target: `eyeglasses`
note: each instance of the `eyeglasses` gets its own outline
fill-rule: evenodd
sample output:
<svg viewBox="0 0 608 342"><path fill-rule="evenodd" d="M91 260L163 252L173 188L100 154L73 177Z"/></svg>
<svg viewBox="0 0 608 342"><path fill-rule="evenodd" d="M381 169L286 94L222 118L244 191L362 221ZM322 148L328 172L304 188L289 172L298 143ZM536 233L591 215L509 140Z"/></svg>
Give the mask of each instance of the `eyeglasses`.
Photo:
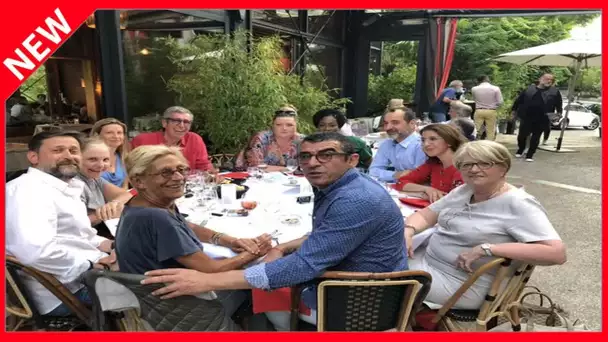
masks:
<svg viewBox="0 0 608 342"><path fill-rule="evenodd" d="M457 168L464 171L468 171L472 169L474 167L472 166L476 166L481 170L486 170L491 168L496 164L492 162L471 162L469 163L461 163L457 165Z"/></svg>
<svg viewBox="0 0 608 342"><path fill-rule="evenodd" d="M175 169L173 169L167 168L160 171L161 172L154 173L150 173L147 175L156 176L160 175L164 178L167 179L171 179L176 172L185 177L188 176L191 170L189 167L179 167Z"/></svg>
<svg viewBox="0 0 608 342"><path fill-rule="evenodd" d="M177 119L171 118L166 118L167 121L173 123L177 125L182 124L185 126L190 126L192 123L192 121L190 120Z"/></svg>
<svg viewBox="0 0 608 342"><path fill-rule="evenodd" d="M327 151L323 151L315 154L306 152L302 153L299 154L297 158L300 163L309 163L312 159L314 156L321 163L326 163L330 161L331 161L334 156L345 156L350 154L342 152Z"/></svg>
<svg viewBox="0 0 608 342"><path fill-rule="evenodd" d="M275 111L275 116L297 116L297 112L292 110L277 110L279 111Z"/></svg>

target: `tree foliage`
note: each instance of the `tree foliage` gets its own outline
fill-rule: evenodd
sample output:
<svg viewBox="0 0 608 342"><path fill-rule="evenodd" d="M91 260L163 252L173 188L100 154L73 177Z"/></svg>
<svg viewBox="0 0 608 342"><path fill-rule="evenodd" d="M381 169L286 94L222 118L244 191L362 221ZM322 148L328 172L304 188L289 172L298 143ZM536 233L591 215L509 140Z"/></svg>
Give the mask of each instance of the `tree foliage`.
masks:
<svg viewBox="0 0 608 342"><path fill-rule="evenodd" d="M200 35L186 44L181 43L174 39L166 38L162 40L170 52L169 58L178 70L168 82L169 89L178 95L178 103L194 111L197 130L201 135L209 137L216 151L226 153L235 152L243 148L252 133L270 128L272 115L282 105L287 103L295 105L298 109L298 130L304 134L312 131L312 116L317 110L327 106L338 106L344 104L344 99L333 100L328 93L312 85L306 77L302 79L296 75L286 75L280 61L282 51L279 37L265 37L253 40L248 53L246 46L247 32L238 32L228 39L225 35Z"/></svg>
<svg viewBox="0 0 608 342"><path fill-rule="evenodd" d="M46 72L45 65L41 65L31 76L28 77L20 87L21 95L25 97L28 101L32 102L36 100L37 95L42 94L47 95L48 91L47 87Z"/></svg>
<svg viewBox="0 0 608 342"><path fill-rule="evenodd" d="M563 67L551 67L523 66L499 62L492 60L500 54L557 41L567 38L570 31L574 26L587 24L594 19L596 15L574 15L566 16L515 17L459 19L453 62L449 80L459 79L464 81L465 87L470 88L476 83L477 76L484 74L490 76L493 83L500 86L505 100L505 109L518 92L533 82L544 72L551 72L555 74L558 86L565 86L572 75L572 71ZM387 98L411 98L411 94L402 92L414 90L412 80L403 76L405 68L415 65L417 60L417 46L412 42L386 43L383 50L383 76L379 77L370 75L370 90L369 97L370 109L374 109ZM600 77L602 72L598 69L587 69L578 83L577 90L596 96L600 96L601 86ZM393 73L401 74L403 84L398 87L399 77ZM415 82L415 67L412 73Z"/></svg>

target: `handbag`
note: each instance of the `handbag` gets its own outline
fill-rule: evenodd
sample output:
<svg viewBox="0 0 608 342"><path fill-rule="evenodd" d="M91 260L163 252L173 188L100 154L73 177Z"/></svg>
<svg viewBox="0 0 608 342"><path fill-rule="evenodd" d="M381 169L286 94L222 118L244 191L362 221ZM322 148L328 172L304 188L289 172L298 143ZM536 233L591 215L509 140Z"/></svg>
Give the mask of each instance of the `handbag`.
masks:
<svg viewBox="0 0 608 342"><path fill-rule="evenodd" d="M548 113L546 114L548 118L551 123L555 123L559 121L562 117L563 116L559 113L551 112L553 113Z"/></svg>
<svg viewBox="0 0 608 342"><path fill-rule="evenodd" d="M543 293L537 287L527 287L537 290L533 292L527 292L522 295L519 300L513 303L509 304L502 314L508 321L489 330L489 332L513 332L513 327L516 323L511 314L512 308L516 307L520 317L520 331L525 332L558 332L581 331L591 331L588 327L578 320L573 321L561 314L559 309L554 303L549 296ZM525 299L535 295L539 296L540 304L536 305L525 303ZM549 308L543 305L544 299L549 303ZM543 322L543 315L547 316Z"/></svg>

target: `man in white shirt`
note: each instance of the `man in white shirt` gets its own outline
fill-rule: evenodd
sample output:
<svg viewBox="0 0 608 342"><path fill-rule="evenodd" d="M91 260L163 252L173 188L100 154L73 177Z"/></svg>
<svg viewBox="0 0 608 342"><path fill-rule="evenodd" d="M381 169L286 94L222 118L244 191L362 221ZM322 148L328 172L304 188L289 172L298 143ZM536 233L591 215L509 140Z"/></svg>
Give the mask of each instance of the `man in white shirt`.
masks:
<svg viewBox="0 0 608 342"><path fill-rule="evenodd" d="M480 132L485 122L486 131L488 140L495 140L496 134L497 110L503 103L503 98L500 88L494 85L490 84L489 76L483 75L478 77L479 84L471 89L476 108L475 110L474 119L477 131Z"/></svg>
<svg viewBox="0 0 608 342"><path fill-rule="evenodd" d="M85 304L91 304L86 289L78 280L82 273L92 268L110 267L116 261L115 254L111 253L112 245L111 241L96 235L96 231L91 227L86 208L80 197L83 190L83 182L74 178L80 170L81 154L81 143L80 132L43 132L34 136L30 142L27 157L32 166L26 173L6 184L6 253L15 257L22 263L38 270L52 274ZM44 315L63 316L70 314L69 309L57 298L34 279L24 275L23 280L33 298L39 312Z"/></svg>

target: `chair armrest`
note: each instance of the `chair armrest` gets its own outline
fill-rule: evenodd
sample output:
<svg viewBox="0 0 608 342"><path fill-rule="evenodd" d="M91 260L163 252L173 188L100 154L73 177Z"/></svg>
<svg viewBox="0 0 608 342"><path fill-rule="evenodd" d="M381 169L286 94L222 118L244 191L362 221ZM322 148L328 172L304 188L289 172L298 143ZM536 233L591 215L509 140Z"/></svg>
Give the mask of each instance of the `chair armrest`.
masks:
<svg viewBox="0 0 608 342"><path fill-rule="evenodd" d="M92 316L91 310L90 310L71 293L72 292L60 282L51 274L40 271L32 267L23 264L17 260L14 256L6 255L6 266L19 270L29 275L35 279L55 296L63 303L81 320L87 324L90 324L90 320Z"/></svg>
<svg viewBox="0 0 608 342"><path fill-rule="evenodd" d="M468 289L484 274L503 264L507 266L511 263L510 259L501 258L497 258L491 261L490 261L482 266L473 273L467 280L448 300L440 309L432 321L434 323L438 323L441 319L453 306Z"/></svg>

